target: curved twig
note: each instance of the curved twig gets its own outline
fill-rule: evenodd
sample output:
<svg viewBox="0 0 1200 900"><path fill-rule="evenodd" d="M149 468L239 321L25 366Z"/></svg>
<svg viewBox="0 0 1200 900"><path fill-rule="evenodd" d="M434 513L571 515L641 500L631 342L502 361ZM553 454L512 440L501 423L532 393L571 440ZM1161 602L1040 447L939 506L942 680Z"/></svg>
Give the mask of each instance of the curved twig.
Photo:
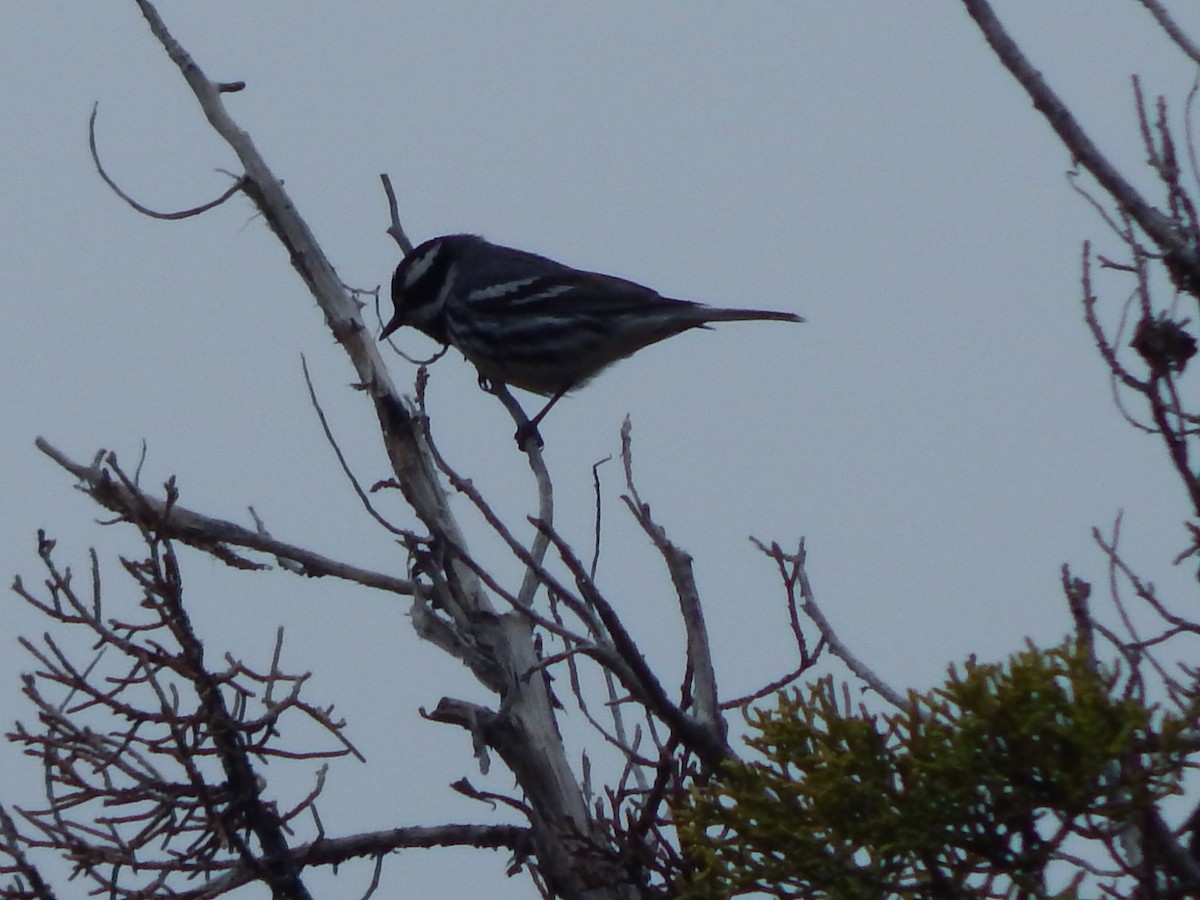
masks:
<svg viewBox="0 0 1200 900"><path fill-rule="evenodd" d="M776 693L797 680L812 667L812 662L804 662L788 673L772 681L755 691L721 703L721 709L725 710L738 709L746 706L760 699ZM825 640L822 635L817 645L820 649L825 646Z"/></svg>
<svg viewBox="0 0 1200 900"><path fill-rule="evenodd" d="M98 112L98 101L93 107L89 120L89 149L98 174L110 189L136 211L149 217L164 220L181 220L199 215L222 204L245 187L245 177L235 178L235 182L220 196L214 200L196 207L174 212L160 212L149 208L140 203L119 187L106 171L99 157L96 141L95 125Z"/></svg>

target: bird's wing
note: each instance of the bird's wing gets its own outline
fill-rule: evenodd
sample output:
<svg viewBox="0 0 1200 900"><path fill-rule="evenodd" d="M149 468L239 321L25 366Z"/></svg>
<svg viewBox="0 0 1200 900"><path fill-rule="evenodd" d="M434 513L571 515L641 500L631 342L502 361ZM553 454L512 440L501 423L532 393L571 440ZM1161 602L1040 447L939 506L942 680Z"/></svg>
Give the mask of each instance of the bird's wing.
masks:
<svg viewBox="0 0 1200 900"><path fill-rule="evenodd" d="M469 292L477 311L495 315L550 316L567 314L602 318L658 308L697 307L693 302L664 298L651 288L619 277L576 269L548 258L525 251L484 243L476 249L477 255L467 269L470 278L460 286Z"/></svg>

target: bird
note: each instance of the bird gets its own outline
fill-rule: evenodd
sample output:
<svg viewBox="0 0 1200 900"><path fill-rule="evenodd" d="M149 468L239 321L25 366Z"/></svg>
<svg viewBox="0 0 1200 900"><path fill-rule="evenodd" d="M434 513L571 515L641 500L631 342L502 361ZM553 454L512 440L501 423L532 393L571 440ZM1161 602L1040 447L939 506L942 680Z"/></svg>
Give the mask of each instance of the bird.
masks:
<svg viewBox="0 0 1200 900"><path fill-rule="evenodd" d="M715 307L692 301L666 297L647 286L615 276L580 270L532 252L501 246L473 234L450 234L429 239L409 252L396 267L390 286L395 313L379 335L382 341L404 326L412 326L443 345L453 346L477 369L482 387L502 383L550 398L540 412L517 432L518 443L536 431L547 413L566 393L582 387L607 367L647 346L693 328L707 328L710 323L753 320L804 322L802 316L784 311Z"/></svg>

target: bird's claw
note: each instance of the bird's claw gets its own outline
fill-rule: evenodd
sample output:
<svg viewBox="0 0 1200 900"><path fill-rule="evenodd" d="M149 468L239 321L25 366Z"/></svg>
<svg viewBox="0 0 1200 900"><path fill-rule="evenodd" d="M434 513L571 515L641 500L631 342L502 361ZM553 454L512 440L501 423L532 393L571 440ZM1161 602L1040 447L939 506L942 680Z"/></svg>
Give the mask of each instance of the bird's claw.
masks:
<svg viewBox="0 0 1200 900"><path fill-rule="evenodd" d="M538 423L535 421L526 421L517 428L514 437L519 448L523 450L530 449L541 449L544 445L544 441L538 429ZM531 447L528 442L532 442Z"/></svg>

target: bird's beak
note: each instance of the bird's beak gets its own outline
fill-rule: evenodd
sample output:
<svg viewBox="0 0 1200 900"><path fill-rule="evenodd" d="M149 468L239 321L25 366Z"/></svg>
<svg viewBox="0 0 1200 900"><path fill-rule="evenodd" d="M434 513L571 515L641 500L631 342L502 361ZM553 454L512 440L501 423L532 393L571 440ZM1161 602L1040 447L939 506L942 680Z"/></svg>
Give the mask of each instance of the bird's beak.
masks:
<svg viewBox="0 0 1200 900"><path fill-rule="evenodd" d="M387 338L406 323L398 312L384 327L378 339L381 341Z"/></svg>

